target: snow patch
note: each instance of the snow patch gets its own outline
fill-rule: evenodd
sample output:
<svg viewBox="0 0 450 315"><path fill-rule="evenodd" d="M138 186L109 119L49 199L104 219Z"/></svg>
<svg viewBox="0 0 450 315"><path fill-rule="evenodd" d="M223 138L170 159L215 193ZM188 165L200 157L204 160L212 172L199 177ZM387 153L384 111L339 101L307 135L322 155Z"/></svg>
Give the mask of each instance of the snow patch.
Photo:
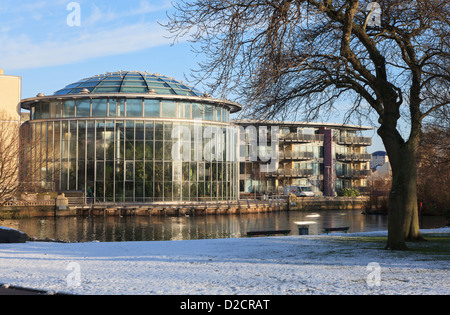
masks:
<svg viewBox="0 0 450 315"><path fill-rule="evenodd" d="M387 232L379 232L301 236L175 241L93 243L50 243L0 244L0 283L46 291L76 294L181 294L207 295L238 294L258 295L315 294L450 294L450 289L448 257L430 256L421 253L387 251L371 243L346 242L342 236L346 238L369 236L386 236ZM367 283L369 273L367 265L374 262L379 264L380 284L370 287ZM450 233L450 228L423 230L423 234ZM72 279L80 279L78 285L73 285ZM80 268L67 268L74 265Z"/></svg>

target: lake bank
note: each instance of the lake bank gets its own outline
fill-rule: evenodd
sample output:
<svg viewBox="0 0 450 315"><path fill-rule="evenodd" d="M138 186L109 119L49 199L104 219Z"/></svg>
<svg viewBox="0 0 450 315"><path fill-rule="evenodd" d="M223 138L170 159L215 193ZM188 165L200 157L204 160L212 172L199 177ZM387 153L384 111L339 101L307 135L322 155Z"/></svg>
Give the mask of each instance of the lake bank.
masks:
<svg viewBox="0 0 450 315"><path fill-rule="evenodd" d="M315 235L323 233L324 228L348 226L350 233L387 230L387 215L365 215L359 210L322 210L320 211L285 211L262 213L231 215L180 216L175 217L167 216L148 216L73 217L55 217L14 219L0 221L0 225L23 231L33 238L62 240L72 242L82 242L97 241L106 242L180 240L187 240L221 238L236 238L245 237L248 231L275 230L291 230L290 235L299 235L298 222L314 222L308 226L308 234ZM442 217L424 217L420 220L420 227L426 229L442 227L446 225L448 221Z"/></svg>

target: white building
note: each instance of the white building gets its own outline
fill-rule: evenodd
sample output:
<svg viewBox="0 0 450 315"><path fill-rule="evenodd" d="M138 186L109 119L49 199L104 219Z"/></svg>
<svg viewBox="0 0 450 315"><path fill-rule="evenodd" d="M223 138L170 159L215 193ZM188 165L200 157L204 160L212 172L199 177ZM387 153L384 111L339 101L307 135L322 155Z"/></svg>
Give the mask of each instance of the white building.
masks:
<svg viewBox="0 0 450 315"><path fill-rule="evenodd" d="M378 167L382 166L386 163L390 161L389 160L386 152L382 151L377 151L373 153L372 154L372 158L370 164L370 168L371 170L375 170L379 168Z"/></svg>

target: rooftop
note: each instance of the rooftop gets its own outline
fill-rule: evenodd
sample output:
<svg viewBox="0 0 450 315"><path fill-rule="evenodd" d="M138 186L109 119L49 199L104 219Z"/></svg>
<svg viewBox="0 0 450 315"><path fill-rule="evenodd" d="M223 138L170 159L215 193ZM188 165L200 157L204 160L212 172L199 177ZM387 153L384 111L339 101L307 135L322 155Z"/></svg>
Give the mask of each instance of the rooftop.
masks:
<svg viewBox="0 0 450 315"><path fill-rule="evenodd" d="M198 90L172 78L158 74L151 74L146 72L132 71L119 71L117 72L108 72L104 74L93 76L68 85L62 89L55 92L54 95L87 94L122 93L137 94L135 93L152 94L174 95L191 96L203 96L203 93Z"/></svg>
<svg viewBox="0 0 450 315"><path fill-rule="evenodd" d="M332 129L347 129L360 131L369 130L373 130L373 127L365 126L354 125L334 123L303 122L281 121L258 120L250 119L243 119L241 120L234 120L233 122L237 124L245 126L248 125L267 125L265 126L273 125L283 127L306 127L304 128L313 127L324 127Z"/></svg>

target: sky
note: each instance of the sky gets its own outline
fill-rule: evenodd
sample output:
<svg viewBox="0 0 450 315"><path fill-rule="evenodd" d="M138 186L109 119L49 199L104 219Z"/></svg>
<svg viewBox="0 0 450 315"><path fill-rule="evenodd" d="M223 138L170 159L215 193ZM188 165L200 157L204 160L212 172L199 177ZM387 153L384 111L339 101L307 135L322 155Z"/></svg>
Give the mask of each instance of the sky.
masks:
<svg viewBox="0 0 450 315"><path fill-rule="evenodd" d="M22 76L22 98L34 97L39 93L49 95L69 84L94 75L122 70L127 71L147 71L151 73L159 73L180 80L188 81L191 71L197 68L198 59L203 57L193 53L187 37L175 42L168 32L159 24L168 21L167 14L173 12L172 0L132 0L126 1L108 0L23 0L19 1L1 0L0 5L0 68L4 70L6 75ZM385 149L374 129L363 134L373 137L373 145L367 149L369 153ZM197 85L199 91L205 91L205 86ZM325 122L343 123L337 120Z"/></svg>

